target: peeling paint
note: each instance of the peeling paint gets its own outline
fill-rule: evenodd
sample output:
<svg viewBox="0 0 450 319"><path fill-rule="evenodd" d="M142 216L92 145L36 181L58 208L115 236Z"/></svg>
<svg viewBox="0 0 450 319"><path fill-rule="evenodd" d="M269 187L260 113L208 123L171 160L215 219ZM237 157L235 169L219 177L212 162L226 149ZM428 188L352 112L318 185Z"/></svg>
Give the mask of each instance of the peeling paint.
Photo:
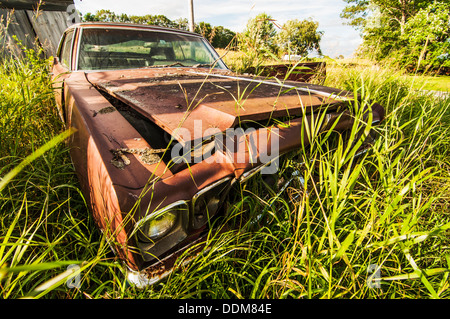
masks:
<svg viewBox="0 0 450 319"><path fill-rule="evenodd" d="M111 106L109 106L104 108L103 108L97 111L95 110L93 110L93 117L97 116L99 114L104 114L111 113L117 111L115 107Z"/></svg>
<svg viewBox="0 0 450 319"><path fill-rule="evenodd" d="M130 165L131 162L130 161L124 153L120 150L111 150L111 151L113 154L113 158L111 161L112 164L116 167L120 169L124 169L126 165L127 166Z"/></svg>
<svg viewBox="0 0 450 319"><path fill-rule="evenodd" d="M126 153L134 154L139 155L142 162L149 165L153 164L158 163L161 159L159 155L156 154L161 153L162 153L166 151L166 149L150 149L152 148L137 149L122 148L115 150L115 151L121 154Z"/></svg>

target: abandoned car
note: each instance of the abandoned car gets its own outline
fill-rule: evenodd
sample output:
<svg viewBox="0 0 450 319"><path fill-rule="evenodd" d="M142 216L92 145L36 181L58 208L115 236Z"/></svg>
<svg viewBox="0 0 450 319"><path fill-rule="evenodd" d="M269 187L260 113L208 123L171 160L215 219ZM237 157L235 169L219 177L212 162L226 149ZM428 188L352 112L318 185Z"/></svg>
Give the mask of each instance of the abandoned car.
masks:
<svg viewBox="0 0 450 319"><path fill-rule="evenodd" d="M104 23L80 23L69 27L63 35L53 65L53 85L59 112L67 128L75 128L75 132L69 139L71 157L83 192L98 226L105 233L115 252L126 264L131 279L151 283L165 275L179 253L202 238L208 228L208 221L217 215L231 185L243 182L258 173L274 174L279 157L308 143L308 138L302 132L302 125L310 123L313 115L324 109L327 114L320 130L343 131L351 127L353 120L347 106L353 97L338 89L298 82L277 80L249 75L238 75L229 70L212 46L198 34L167 28L128 24ZM381 121L384 115L383 107L375 103L369 111L372 124Z"/></svg>

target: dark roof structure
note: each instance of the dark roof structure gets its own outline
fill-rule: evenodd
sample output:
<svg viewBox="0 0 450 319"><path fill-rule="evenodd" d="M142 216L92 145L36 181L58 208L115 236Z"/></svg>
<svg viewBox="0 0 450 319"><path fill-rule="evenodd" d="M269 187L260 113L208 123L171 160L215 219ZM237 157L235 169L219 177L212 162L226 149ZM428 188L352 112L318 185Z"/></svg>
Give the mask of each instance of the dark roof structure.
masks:
<svg viewBox="0 0 450 319"><path fill-rule="evenodd" d="M39 7L40 10L47 11L65 11L69 5L73 4L73 0L47 0L43 1L35 0L0 0L0 8L20 10L35 10Z"/></svg>
<svg viewBox="0 0 450 319"><path fill-rule="evenodd" d="M69 6L74 5L73 0L47 0L43 1L35 0L0 0L0 7L1 33L5 35L0 38L0 55L7 53L11 53L17 55L22 55L22 51L16 40L19 40L25 47L35 49L42 47L46 57L54 56L56 52L61 36L66 28L70 26L73 22L70 15L72 14L75 8Z"/></svg>

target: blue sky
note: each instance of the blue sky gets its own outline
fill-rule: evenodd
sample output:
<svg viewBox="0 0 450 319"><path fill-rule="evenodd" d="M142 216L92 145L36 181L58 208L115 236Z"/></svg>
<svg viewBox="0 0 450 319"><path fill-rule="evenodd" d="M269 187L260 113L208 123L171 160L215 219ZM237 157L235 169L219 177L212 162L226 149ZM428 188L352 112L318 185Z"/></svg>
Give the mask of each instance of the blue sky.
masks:
<svg viewBox="0 0 450 319"><path fill-rule="evenodd" d="M325 31L321 43L321 47L324 54L334 58L341 54L349 58L361 42L358 32L349 26L344 25L339 15L345 5L345 1L339 0L235 0L220 1L194 0L195 22L205 21L214 26L223 26L237 32L241 32L249 19L264 12L272 16L280 25L291 19L306 19L310 17L314 20L319 22L319 30ZM189 0L83 0L74 0L77 9L83 14L89 12L93 13L101 9L108 9L116 13L123 13L135 15L156 14L162 14L171 19L188 18L189 14Z"/></svg>

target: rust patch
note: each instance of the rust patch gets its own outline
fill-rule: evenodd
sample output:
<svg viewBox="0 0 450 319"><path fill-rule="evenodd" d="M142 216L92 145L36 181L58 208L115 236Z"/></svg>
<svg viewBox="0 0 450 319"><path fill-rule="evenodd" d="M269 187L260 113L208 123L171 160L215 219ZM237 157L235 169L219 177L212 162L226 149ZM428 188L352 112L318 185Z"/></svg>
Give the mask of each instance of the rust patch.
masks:
<svg viewBox="0 0 450 319"><path fill-rule="evenodd" d="M123 169L131 163L129 159L126 156L121 150L111 150L111 151L113 154L113 159L111 159L111 164L113 164L116 168Z"/></svg>
<svg viewBox="0 0 450 319"><path fill-rule="evenodd" d="M214 73L214 75L198 73L175 69L173 74L167 74L155 76L156 71L147 70L131 70L126 72L126 78L119 78L125 71L102 73L88 73L88 80L100 90L105 92L129 106L156 124L180 142L187 142L188 136L184 137L176 133L180 127L189 130L191 139L194 135L196 121L202 121L201 134L207 134L206 129L211 125L216 125L221 132L247 121L259 121L286 116L301 116L305 110L318 109L332 104L335 109L340 102L329 98L325 104L322 95L286 87L273 82L254 80L250 78L233 78Z"/></svg>
<svg viewBox="0 0 450 319"><path fill-rule="evenodd" d="M120 148L120 149L115 150L116 154L122 154L124 157L123 153L127 153L139 155L142 162L149 165L153 164L158 163L161 159L159 155L156 154L161 153L162 153L166 151L166 149L153 149L149 148L137 149L124 148ZM127 164L126 164L124 160L124 164L129 165Z"/></svg>
<svg viewBox="0 0 450 319"><path fill-rule="evenodd" d="M104 114L111 113L117 111L115 107L111 106L107 106L109 107L105 107L97 111L95 109L93 112L93 117L97 116L97 114Z"/></svg>

